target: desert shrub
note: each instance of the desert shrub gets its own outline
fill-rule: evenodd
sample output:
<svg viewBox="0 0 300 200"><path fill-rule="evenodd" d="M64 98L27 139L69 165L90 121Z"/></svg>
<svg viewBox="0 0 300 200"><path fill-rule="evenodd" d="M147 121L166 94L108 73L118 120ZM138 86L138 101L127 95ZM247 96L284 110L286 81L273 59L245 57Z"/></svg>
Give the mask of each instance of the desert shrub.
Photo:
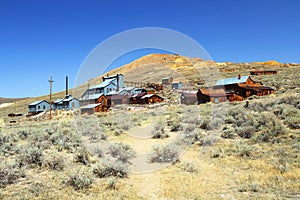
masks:
<svg viewBox="0 0 300 200"><path fill-rule="evenodd" d="M211 150L210 153L210 157L213 158L223 158L225 156L225 152L223 148L215 148Z"/></svg>
<svg viewBox="0 0 300 200"><path fill-rule="evenodd" d="M126 163L127 162L135 157L136 153L128 144L120 143L115 143L117 144L112 144L109 148L108 152L111 156L115 158L119 161Z"/></svg>
<svg viewBox="0 0 300 200"><path fill-rule="evenodd" d="M227 139L235 139L237 137L237 133L236 135L235 130L232 126L233 125L225 125L223 128L223 130L221 134L221 137Z"/></svg>
<svg viewBox="0 0 300 200"><path fill-rule="evenodd" d="M56 153L51 155L50 155L47 157L43 157L43 166L47 167L52 170L62 171L65 167L65 158L61 155Z"/></svg>
<svg viewBox="0 0 300 200"><path fill-rule="evenodd" d="M91 151L92 155L97 156L95 157L102 158L104 156L104 152L102 148L98 146L95 146L91 148Z"/></svg>
<svg viewBox="0 0 300 200"><path fill-rule="evenodd" d="M41 193L42 193L46 190L48 189L44 186L44 184L40 182L36 182L31 184L29 189L27 190L30 192L36 197L39 197Z"/></svg>
<svg viewBox="0 0 300 200"><path fill-rule="evenodd" d="M184 124L183 127L183 133L185 134L189 134L194 131L194 129L197 127L193 124Z"/></svg>
<svg viewBox="0 0 300 200"><path fill-rule="evenodd" d="M167 126L171 127L170 128L171 133L172 132L176 132L181 130L183 129L182 125L180 121L180 118L177 116L171 116L167 121Z"/></svg>
<svg viewBox="0 0 300 200"><path fill-rule="evenodd" d="M238 135L243 138L251 138L254 134L256 130L255 131L255 127L251 126L243 126L241 127L236 127L236 129L234 130L236 130Z"/></svg>
<svg viewBox="0 0 300 200"><path fill-rule="evenodd" d="M34 147L28 147L20 150L20 154L18 156L17 162L18 162L20 167L33 164L34 165L41 166L42 164L42 159L43 153L41 149Z"/></svg>
<svg viewBox="0 0 300 200"><path fill-rule="evenodd" d="M85 148L80 148L76 154L75 157L75 161L83 164L86 165L90 163L90 152Z"/></svg>
<svg viewBox="0 0 300 200"><path fill-rule="evenodd" d="M65 149L70 151L73 152L80 146L81 142L80 137L75 133L67 129L63 129L65 130L60 130L49 137L52 144L58 146L58 149L61 150Z"/></svg>
<svg viewBox="0 0 300 200"><path fill-rule="evenodd" d="M0 133L0 155L3 155L8 156L13 155L19 152L19 149L17 145L16 144L17 140L15 136L12 134L10 134Z"/></svg>
<svg viewBox="0 0 300 200"><path fill-rule="evenodd" d="M66 184L73 187L76 190L85 189L89 188L91 184L92 184L94 180L92 174L88 172L80 171L75 171L77 172L72 172L69 174L68 175L65 181Z"/></svg>
<svg viewBox="0 0 300 200"><path fill-rule="evenodd" d="M183 143L189 145L193 144L197 141L198 141L205 136L204 135L204 134L202 130L197 128L192 131L191 132L187 131L183 133L183 137L181 138L181 142L178 144L182 144Z"/></svg>
<svg viewBox="0 0 300 200"><path fill-rule="evenodd" d="M300 113L299 109L297 109L293 107L285 107L283 111L282 110L282 115L284 119L286 124L292 129L296 129L300 128Z"/></svg>
<svg viewBox="0 0 300 200"><path fill-rule="evenodd" d="M11 184L15 183L17 179L21 177L25 177L25 175L22 169L18 168L17 165L9 163L3 162L1 162L0 165L0 188L3 188L10 184Z"/></svg>
<svg viewBox="0 0 300 200"><path fill-rule="evenodd" d="M170 136L165 132L164 127L162 123L157 123L154 128L155 129L151 131L152 136L153 134L152 138L157 139L167 138Z"/></svg>
<svg viewBox="0 0 300 200"><path fill-rule="evenodd" d="M244 142L237 142L237 144L236 142L231 150L233 153L235 155L239 157L252 157L255 151L255 149L251 146Z"/></svg>
<svg viewBox="0 0 300 200"><path fill-rule="evenodd" d="M219 139L215 136L205 136L207 137L202 137L199 141L201 146L213 146Z"/></svg>
<svg viewBox="0 0 300 200"><path fill-rule="evenodd" d="M179 158L179 154L180 150L179 146L178 146L174 144L170 144L168 145L163 147L159 146L154 147L153 150L154 151L150 156L150 161L152 162L165 163L176 162Z"/></svg>
<svg viewBox="0 0 300 200"><path fill-rule="evenodd" d="M127 177L128 173L128 169L129 165L128 163L124 163L120 161L103 160L102 162L93 168L93 172L96 176L100 178L109 177L116 177L123 178Z"/></svg>
<svg viewBox="0 0 300 200"><path fill-rule="evenodd" d="M116 189L117 187L117 180L113 177L109 177L107 180L108 189Z"/></svg>
<svg viewBox="0 0 300 200"><path fill-rule="evenodd" d="M184 171L191 172L196 172L197 170L196 166L192 163L190 162L184 161L186 162L181 163L180 168L184 170Z"/></svg>
<svg viewBox="0 0 300 200"><path fill-rule="evenodd" d="M199 124L199 128L207 130L208 129L209 129L210 122L210 118L208 117L204 117L202 118L201 119L201 120Z"/></svg>
<svg viewBox="0 0 300 200"><path fill-rule="evenodd" d="M18 133L17 134L20 139L24 140L28 138L31 134L31 132L29 130L26 129L18 131Z"/></svg>

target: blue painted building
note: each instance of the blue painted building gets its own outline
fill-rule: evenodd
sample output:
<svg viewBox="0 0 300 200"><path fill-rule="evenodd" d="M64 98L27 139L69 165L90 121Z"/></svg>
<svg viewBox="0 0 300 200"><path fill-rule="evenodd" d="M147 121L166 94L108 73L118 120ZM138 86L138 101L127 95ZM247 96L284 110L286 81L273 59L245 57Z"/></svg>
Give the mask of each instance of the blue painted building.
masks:
<svg viewBox="0 0 300 200"><path fill-rule="evenodd" d="M39 101L35 101L29 104L28 107L28 113L38 113L48 110L50 110L50 103L45 100L37 100Z"/></svg>
<svg viewBox="0 0 300 200"><path fill-rule="evenodd" d="M91 87L84 93L82 97L88 96L96 94L100 94L102 93L105 95L114 91L118 91L124 88L124 76L121 74L115 74L117 75L107 77L103 77L103 82L98 84Z"/></svg>
<svg viewBox="0 0 300 200"><path fill-rule="evenodd" d="M74 98L70 95L67 95L66 97L62 99L58 99L53 102L52 107L52 108L56 110L60 110L64 109L65 110L69 110L76 109L80 107L80 101L78 99Z"/></svg>
<svg viewBox="0 0 300 200"><path fill-rule="evenodd" d="M172 82L171 85L171 89L181 89L182 87L182 83L180 82Z"/></svg>

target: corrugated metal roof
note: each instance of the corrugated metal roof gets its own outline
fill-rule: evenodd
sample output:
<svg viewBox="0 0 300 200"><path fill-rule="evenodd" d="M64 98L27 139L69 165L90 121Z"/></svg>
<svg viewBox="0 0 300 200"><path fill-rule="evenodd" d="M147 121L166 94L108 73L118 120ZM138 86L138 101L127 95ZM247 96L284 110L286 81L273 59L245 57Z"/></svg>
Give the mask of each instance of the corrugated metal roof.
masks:
<svg viewBox="0 0 300 200"><path fill-rule="evenodd" d="M35 101L29 104L29 106L32 106L37 105L44 101L48 103L47 101L43 100L39 100Z"/></svg>
<svg viewBox="0 0 300 200"><path fill-rule="evenodd" d="M242 83L246 82L249 77L250 76L243 76L239 79L238 77L230 78L222 79L217 81L215 85L215 86L226 85L241 83Z"/></svg>
<svg viewBox="0 0 300 200"><path fill-rule="evenodd" d="M102 104L100 103L96 103L98 104L89 104L81 107L81 109L91 109L96 107Z"/></svg>
<svg viewBox="0 0 300 200"><path fill-rule="evenodd" d="M89 95L85 97L80 98L80 100L93 100L97 99L103 95L105 94L101 93L99 94L95 94Z"/></svg>
<svg viewBox="0 0 300 200"><path fill-rule="evenodd" d="M62 99L57 99L52 103L58 103L64 100Z"/></svg>
<svg viewBox="0 0 300 200"><path fill-rule="evenodd" d="M115 80L106 80L101 83L96 85L95 85L89 88L92 89L103 88L107 86L113 82Z"/></svg>

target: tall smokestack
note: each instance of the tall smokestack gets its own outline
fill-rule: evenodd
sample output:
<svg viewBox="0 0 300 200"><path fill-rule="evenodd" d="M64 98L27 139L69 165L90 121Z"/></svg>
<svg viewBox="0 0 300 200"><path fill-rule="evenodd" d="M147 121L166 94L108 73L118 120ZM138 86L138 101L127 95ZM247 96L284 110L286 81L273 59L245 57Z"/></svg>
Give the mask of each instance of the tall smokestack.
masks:
<svg viewBox="0 0 300 200"><path fill-rule="evenodd" d="M68 95L68 76L66 76L66 98Z"/></svg>

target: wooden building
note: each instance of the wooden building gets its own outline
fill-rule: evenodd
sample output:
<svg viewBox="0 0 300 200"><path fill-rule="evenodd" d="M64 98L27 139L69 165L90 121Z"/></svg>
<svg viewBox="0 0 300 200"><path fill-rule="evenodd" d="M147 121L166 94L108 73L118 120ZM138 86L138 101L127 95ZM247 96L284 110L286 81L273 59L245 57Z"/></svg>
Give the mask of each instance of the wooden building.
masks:
<svg viewBox="0 0 300 200"><path fill-rule="evenodd" d="M101 104L102 103L99 103L95 104L90 104L83 106L80 108L81 112L81 114L92 114L96 112L102 112L103 110Z"/></svg>
<svg viewBox="0 0 300 200"><path fill-rule="evenodd" d="M170 85L173 81L173 77L166 77L162 79L162 85Z"/></svg>
<svg viewBox="0 0 300 200"><path fill-rule="evenodd" d="M180 82L174 82L172 83L171 84L171 89L181 89L182 87L182 83Z"/></svg>
<svg viewBox="0 0 300 200"><path fill-rule="evenodd" d="M250 75L268 75L277 74L277 71L275 70L252 70L251 72L250 70Z"/></svg>
<svg viewBox="0 0 300 200"><path fill-rule="evenodd" d="M164 99L156 94L147 94L143 96L142 95L141 100L143 104L158 103L163 101Z"/></svg>
<svg viewBox="0 0 300 200"><path fill-rule="evenodd" d="M146 92L142 92L142 93L135 94L130 97L130 99L129 103L132 104L143 104L144 102L145 101L140 98L147 94Z"/></svg>
<svg viewBox="0 0 300 200"><path fill-rule="evenodd" d="M45 100L37 100L39 101L35 101L29 104L28 107L28 113L33 114L39 113L47 110L50 110L50 103Z"/></svg>
<svg viewBox="0 0 300 200"><path fill-rule="evenodd" d="M219 89L208 88L206 89L198 89L197 94L196 93L197 97L198 104L210 102L216 103L228 101L227 100L226 94L224 89L219 88Z"/></svg>
<svg viewBox="0 0 300 200"><path fill-rule="evenodd" d="M78 99L74 98L70 95L67 95L65 98L61 99L57 99L53 102L52 107L55 110L69 110L76 109L80 107L80 101Z"/></svg>
<svg viewBox="0 0 300 200"><path fill-rule="evenodd" d="M194 105L198 103L197 96L197 91L183 91L181 94L180 98L181 100L181 104L192 105Z"/></svg>
<svg viewBox="0 0 300 200"><path fill-rule="evenodd" d="M107 96L108 100L108 102L109 106L113 106L121 104L129 104L130 99L130 95L114 94L115 95L111 95Z"/></svg>
<svg viewBox="0 0 300 200"><path fill-rule="evenodd" d="M96 94L100 94L102 93L105 95L113 91L118 91L124 88L124 77L122 74L118 74L116 75L107 77L103 77L102 80L102 82L87 89L83 96L87 96Z"/></svg>
<svg viewBox="0 0 300 200"><path fill-rule="evenodd" d="M95 106L95 105L100 103L100 105L97 105L96 113L97 112L101 112L106 111L108 110L110 106L108 100L108 98L102 93L100 94L95 94L87 96L83 96L80 100L81 109L83 107L85 107L85 109L92 109L89 107ZM89 105L91 106L88 106Z"/></svg>
<svg viewBox="0 0 300 200"><path fill-rule="evenodd" d="M229 78L218 80L214 86L213 85L213 89L224 89L228 100L231 101L240 101L250 96L255 95L260 96L272 94L274 93L274 89L270 87L264 86L261 82L257 82L252 79L248 76L240 76L233 78Z"/></svg>

